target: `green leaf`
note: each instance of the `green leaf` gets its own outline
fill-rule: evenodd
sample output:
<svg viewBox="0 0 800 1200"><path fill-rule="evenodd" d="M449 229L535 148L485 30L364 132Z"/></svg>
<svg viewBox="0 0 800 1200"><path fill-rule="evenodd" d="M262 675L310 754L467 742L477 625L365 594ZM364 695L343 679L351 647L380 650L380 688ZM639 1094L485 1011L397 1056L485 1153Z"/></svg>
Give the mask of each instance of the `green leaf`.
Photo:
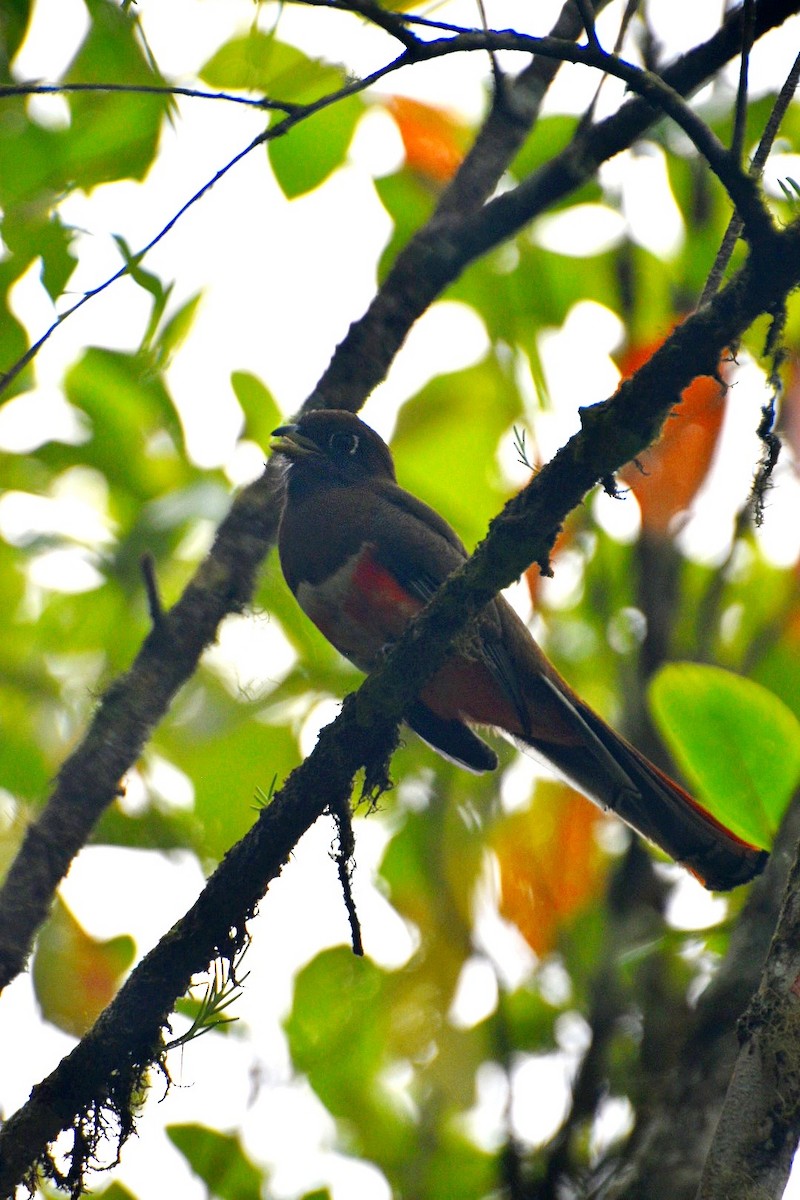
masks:
<svg viewBox="0 0 800 1200"><path fill-rule="evenodd" d="M578 118L572 115L556 114L544 117L537 121L532 132L512 162L510 168L511 173L519 180L523 180L545 165L568 146L575 136L579 123ZM596 179L589 179L579 190L571 191L554 205L548 205L548 213L577 204L600 199L601 189Z"/></svg>
<svg viewBox="0 0 800 1200"><path fill-rule="evenodd" d="M149 344L162 317L172 289L172 284L166 287L158 276L142 267L138 256L128 245L125 239L120 235L114 235L114 239L128 269L128 273L132 281L153 297L153 305L146 332L143 339L143 345Z"/></svg>
<svg viewBox="0 0 800 1200"><path fill-rule="evenodd" d="M687 663L666 665L654 678L649 689L650 708L660 731L676 759L712 814L739 836L759 846L769 846L791 796L800 779L800 722L781 700L755 682L715 667Z"/></svg>
<svg viewBox="0 0 800 1200"><path fill-rule="evenodd" d="M435 193L412 171L404 169L375 180L374 185L377 195L394 223L394 230L381 256L378 269L378 279L383 282L399 252L413 234L429 218L435 203Z"/></svg>
<svg viewBox="0 0 800 1200"><path fill-rule="evenodd" d="M169 481L173 485L183 481L183 470L177 462L177 453L183 451L183 433L177 414L161 377L153 372L150 364L143 356L91 347L66 375L66 397L91 419L93 437L79 450L83 460L98 469L139 501L160 493ZM168 433L176 453L174 457L148 454L148 440L162 430Z"/></svg>
<svg viewBox="0 0 800 1200"><path fill-rule="evenodd" d="M249 34L232 39L221 47L200 70L199 77L213 87L241 90L254 90L266 93L270 99L298 104L310 103L343 83L343 75L340 69L310 58L297 48L281 41L273 35L254 29Z"/></svg>
<svg viewBox="0 0 800 1200"><path fill-rule="evenodd" d="M21 678L12 683L5 677L0 682L0 732L0 786L13 795L35 801L39 800L49 791L54 763L48 762L36 736L37 712L36 704L41 702L42 696L35 694L35 672L40 668L34 659L30 665L30 678L25 681ZM6 657L0 657L0 675L5 671Z"/></svg>
<svg viewBox="0 0 800 1200"><path fill-rule="evenodd" d="M234 38L222 45L197 73L201 79L213 88L262 91L267 89L280 74L283 45L273 36L253 28L248 35Z"/></svg>
<svg viewBox="0 0 800 1200"><path fill-rule="evenodd" d="M188 1124L166 1126L167 1136L186 1159L192 1170L208 1188L210 1193L222 1200L260 1200L265 1179L265 1173L255 1166L245 1153L238 1137L196 1124Z"/></svg>
<svg viewBox="0 0 800 1200"><path fill-rule="evenodd" d="M5 224L13 224L12 211L14 219L26 214L26 207L31 201L40 206L43 198L51 200L47 193L49 188L56 190L63 182L63 175L60 169L60 157L64 131L44 129L30 121L21 99L11 97L3 101L3 120L0 124L0 195L5 211Z"/></svg>
<svg viewBox="0 0 800 1200"><path fill-rule="evenodd" d="M385 982L384 972L367 958L357 958L347 947L337 947L322 952L298 973L295 983L292 1013L285 1023L293 1059L299 1069L309 1074L315 1087L318 1076L326 1078L336 1059L341 1069L348 1058L350 1069L363 1071L362 1085L374 1084L381 1065L380 1061L385 1049L383 1042L386 1013L378 1005ZM374 1011L376 1019L367 1026L361 1022L360 1013Z"/></svg>
<svg viewBox="0 0 800 1200"><path fill-rule="evenodd" d="M520 416L522 404L513 381L493 356L466 370L434 379L402 407L391 443L400 482L444 515L469 547L485 534L489 520L498 512L508 495L499 480L494 456L500 439Z"/></svg>
<svg viewBox="0 0 800 1200"><path fill-rule="evenodd" d="M30 19L31 5L30 0L6 0L0 8L0 72L4 80L9 79L9 67L25 37Z"/></svg>
<svg viewBox="0 0 800 1200"><path fill-rule="evenodd" d="M393 1002L395 981L367 958L356 958L348 946L322 952L296 975L292 1012L285 1025L292 1057L297 1068L306 1074L314 1090L332 1114L343 1123L350 1148L369 1157L390 1174L403 1166L414 1149L416 1133L408 1114L386 1088L382 1074L389 1060L389 1034L399 1024L416 1024L417 1012L397 1012Z"/></svg>
<svg viewBox="0 0 800 1200"><path fill-rule="evenodd" d="M0 265L0 373L10 369L27 351L29 343L26 331L20 322L10 310L8 293L12 284L25 267L12 258ZM0 404L32 386L33 367L29 364L15 379L9 388L5 390L0 398Z"/></svg>
<svg viewBox="0 0 800 1200"><path fill-rule="evenodd" d="M202 840L199 824L193 813L182 812L164 812L153 806L133 815L123 812L118 804L112 804L104 812L93 831L93 843L100 845L114 845L152 850L197 849Z"/></svg>
<svg viewBox="0 0 800 1200"><path fill-rule="evenodd" d="M264 92L270 99L295 104L309 104L339 90L345 83L344 72L339 68L308 57L295 47L279 41L274 36L253 30L248 36L231 39L200 70L201 79L215 87ZM358 96L350 96L338 101L309 118L302 120L284 135L279 135L268 143L268 154L277 182L288 199L304 194L321 184L343 162L364 104ZM279 114L273 114L273 125L285 119Z"/></svg>
<svg viewBox="0 0 800 1200"><path fill-rule="evenodd" d="M320 185L343 163L359 118L363 110L363 104L359 97L351 96L339 100L296 125L285 135L270 141L267 146L270 162L277 181L287 198L292 199L309 192Z"/></svg>
<svg viewBox="0 0 800 1200"><path fill-rule="evenodd" d="M155 346L157 361L161 367L167 365L174 354L180 347L191 328L202 298L202 293L198 292L192 296L167 320L155 339Z"/></svg>
<svg viewBox="0 0 800 1200"><path fill-rule="evenodd" d="M59 216L55 214L41 226L39 236L39 251L42 262L42 281L51 299L55 300L63 291L75 267L77 260L70 250L72 240L74 236L74 230L63 224Z"/></svg>
<svg viewBox="0 0 800 1200"><path fill-rule="evenodd" d="M263 447L267 447L272 432L280 423L282 418L276 402L271 392L257 376L245 371L234 371L231 375L231 385L245 416L245 426L243 434Z"/></svg>
<svg viewBox="0 0 800 1200"><path fill-rule="evenodd" d="M257 706L233 699L216 679L206 675L203 688L195 689L191 714L179 712L159 730L155 740L156 748L193 780L195 788L195 815L201 827L199 853L216 861L253 825L258 816L255 797L257 786L265 787L276 773L281 782L300 761L295 735L286 726L266 724L256 718Z"/></svg>
<svg viewBox="0 0 800 1200"><path fill-rule="evenodd" d="M161 95L105 92L85 92L71 98L72 122L69 129L58 131L63 175L74 186L89 188L106 181L122 178L143 178L152 163L157 147L161 122L170 105L168 99ZM126 13L110 0L86 0L92 22L83 42L65 75L67 81L100 83L114 81L157 85L161 82L141 48L135 15Z"/></svg>

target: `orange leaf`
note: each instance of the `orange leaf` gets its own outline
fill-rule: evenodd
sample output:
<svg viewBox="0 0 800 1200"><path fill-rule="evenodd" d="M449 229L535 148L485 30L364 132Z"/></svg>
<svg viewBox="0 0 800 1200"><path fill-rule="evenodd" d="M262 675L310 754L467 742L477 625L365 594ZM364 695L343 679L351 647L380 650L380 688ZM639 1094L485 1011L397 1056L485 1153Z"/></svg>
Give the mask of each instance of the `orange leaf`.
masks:
<svg viewBox="0 0 800 1200"><path fill-rule="evenodd" d="M61 899L57 897L52 913L39 936L33 960L32 973L35 992L44 1018L64 1031L80 1038L91 1026L116 993L123 974L132 963L135 951L133 939L126 935L99 942L88 935Z"/></svg>
<svg viewBox="0 0 800 1200"><path fill-rule="evenodd" d="M676 405L666 422L658 441L640 456L641 471L634 463L623 468L621 476L634 493L640 506L643 529L649 533L666 536L675 517L688 509L708 472L721 428L725 410L726 388L718 380L705 376L697 378L683 391L680 405ZM629 376L652 355L664 339L659 339L649 344L631 347L625 354L620 365L624 377Z"/></svg>
<svg viewBox="0 0 800 1200"><path fill-rule="evenodd" d="M403 97L396 96L388 99L387 106L397 124L404 146L407 166L425 179L438 185L444 185L452 178L462 161L465 129L456 117L442 109Z"/></svg>
<svg viewBox="0 0 800 1200"><path fill-rule="evenodd" d="M497 826L491 841L500 870L500 911L504 918L515 924L536 954L542 956L555 946L559 930L584 908L597 891L606 870L606 862L595 836L596 825L604 819L602 812L569 786L559 782L538 784L533 802L527 810L506 816Z"/></svg>

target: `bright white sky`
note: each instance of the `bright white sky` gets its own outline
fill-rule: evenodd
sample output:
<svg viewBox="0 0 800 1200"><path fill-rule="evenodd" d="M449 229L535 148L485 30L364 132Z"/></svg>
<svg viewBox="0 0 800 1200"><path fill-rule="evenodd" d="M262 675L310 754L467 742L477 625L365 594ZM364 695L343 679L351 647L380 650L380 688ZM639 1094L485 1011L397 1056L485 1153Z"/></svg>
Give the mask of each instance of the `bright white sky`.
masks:
<svg viewBox="0 0 800 1200"><path fill-rule="evenodd" d="M196 325L168 374L197 463L225 466L233 483L241 483L261 469L261 449L236 445L242 422L229 382L231 370L251 370L265 380L288 415L300 404L327 363L334 347L374 294L376 260L390 232L389 221L368 183L370 175L394 169L402 150L391 119L376 109L362 122L347 165L317 192L288 205L265 169L263 149L253 153L191 210L145 263L174 285L175 306L200 289L205 295ZM322 947L347 940L345 917L329 852L332 831L321 822L306 838L253 924L248 983L235 1011L254 1031L258 1072L268 1083L252 1103L252 1047L239 1039L207 1037L189 1047L172 1068L177 1084L160 1106L151 1097L137 1138L124 1151L120 1177L138 1196L173 1195L200 1197L203 1191L174 1150L160 1155L165 1124L195 1119L225 1128L241 1127L251 1156L274 1167L270 1193L279 1199L326 1182L339 1200L387 1200L388 1188L376 1170L333 1153L333 1123L307 1087L292 1080L279 1020L289 1005L292 971ZM95 286L120 266L112 234L121 233L133 249L143 245L192 194L260 130L262 118L240 106L181 100L179 123L166 132L159 160L144 184L122 183L71 197L63 207L64 218L87 231L78 241L80 264L70 284L75 293ZM155 904L148 906L141 885L141 854L93 849L83 852L65 887L66 899L92 934L105 937L132 931L144 952L186 908L202 885L199 867L186 855L181 867L151 854L146 875ZM38 391L0 409L0 446L23 452L37 443L39 429L74 429L58 388L65 368L88 343L133 349L140 339L148 308L139 290L124 279L65 323L37 358ZM564 402L536 431L544 452L554 451L575 428L577 405L604 398L617 384L610 355L622 336L617 317L593 304L576 308L563 330L543 334L542 350L552 394ZM438 304L421 322L363 415L388 436L397 407L432 375L464 367L482 356L487 344L480 321L458 304ZM139 0L137 7L156 58L167 76L182 82L231 34L247 29L256 11L250 0ZM71 1046L71 1040L41 1022L31 1029L29 981L25 976L0 998L0 1029L11 1031L23 1054L4 1047L0 1105L10 1113ZM552 1132L560 1117L556 1101L582 1048L586 1030L578 1016L563 1029L563 1054L522 1064L513 1111L520 1135L535 1143ZM379 821L359 822L356 894L368 952L387 965L401 964L413 948L413 937L371 883L386 835ZM385 57L385 40L330 13L285 7L280 36L365 72ZM18 78L55 79L83 37L86 19L82 0L39 0L33 29L15 67ZM658 159L627 155L607 169L625 190L625 217L638 239L665 253L681 239L680 219L667 201L654 212L653 174L664 170ZM482 109L484 64L475 55L392 78L386 89L461 108L473 117ZM734 464L753 462L753 415L763 398L763 380L755 369L740 384L723 451L726 470L715 475L711 505L735 506L742 473ZM222 639L229 671L274 675L277 646L263 624L239 618ZM695 41L717 26L720 4L660 0L649 5L656 25L679 47L686 29ZM774 494L765 538L775 557L785 562L798 551L798 487L787 479ZM530 965L526 949L487 907L481 934L505 976L518 978ZM454 1019L475 1022L494 1004L492 973L475 961L459 994ZM14 290L14 309L35 338L52 321L52 309L33 270ZM800 41L796 23L772 38L769 60L753 64L754 87L784 75ZM505 1094L502 1080L487 1072L474 1125L490 1141L501 1120ZM716 919L719 904L687 880L676 906L676 923ZM571 69L553 90L553 106L583 105L595 87L589 73ZM694 549L712 558L724 553L711 524L698 517L686 535ZM529 10L529 0L487 0L489 21L501 28ZM575 244L575 231L555 219L542 223L538 236L556 249ZM38 516L0 502L0 530L7 537ZM459 0L435 10L442 19L478 23L473 4ZM609 506L607 519L629 536L637 515L633 503ZM64 119L58 99L34 102L41 119ZM547 31L558 6L537 4L538 33ZM611 1103L605 1129L623 1128L630 1114ZM109 873L120 903L107 902ZM92 573L76 576L76 586L92 586ZM607 235L618 236L620 219L611 217ZM305 732L310 747L317 733L314 721ZM303 1143L298 1153L295 1130L303 1123ZM242 785L245 798L260 781L255 779ZM103 886L102 912L91 900ZM53 580L43 562L40 583ZM548 1094L545 1111L532 1097ZM552 988L565 986L554 968Z"/></svg>

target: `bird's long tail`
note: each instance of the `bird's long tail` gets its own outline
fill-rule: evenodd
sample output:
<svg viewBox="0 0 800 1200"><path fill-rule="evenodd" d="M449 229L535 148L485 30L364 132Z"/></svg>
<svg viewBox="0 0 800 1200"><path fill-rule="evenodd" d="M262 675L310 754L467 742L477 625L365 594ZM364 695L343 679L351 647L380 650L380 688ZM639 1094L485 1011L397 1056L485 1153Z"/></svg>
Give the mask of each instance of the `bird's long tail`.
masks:
<svg viewBox="0 0 800 1200"><path fill-rule="evenodd" d="M548 679L543 685L559 696L558 702L571 708L575 723L574 732L581 728L585 736L558 743L525 736L515 739L555 765L572 782L600 806L611 811L695 875L708 889L728 890L746 882L762 871L768 857L767 852L741 839L705 810L694 798L602 720L570 690L564 691Z"/></svg>

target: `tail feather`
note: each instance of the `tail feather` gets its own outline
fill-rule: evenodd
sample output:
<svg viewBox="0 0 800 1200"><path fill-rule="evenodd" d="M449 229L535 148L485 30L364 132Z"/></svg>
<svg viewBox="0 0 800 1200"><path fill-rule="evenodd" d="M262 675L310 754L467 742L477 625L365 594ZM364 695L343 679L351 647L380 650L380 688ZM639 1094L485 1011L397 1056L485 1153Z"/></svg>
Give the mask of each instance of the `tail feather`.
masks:
<svg viewBox="0 0 800 1200"><path fill-rule="evenodd" d="M728 890L748 881L762 871L768 857L767 852L746 842L724 826L686 791L607 725L573 694L563 700L573 708L580 724L591 731L591 738L571 743L546 743L533 737L518 739L556 766L566 778L602 807L611 811L695 875L706 887L715 890ZM600 755L592 743L599 743L604 749ZM607 763L610 758L614 768L609 771Z"/></svg>

